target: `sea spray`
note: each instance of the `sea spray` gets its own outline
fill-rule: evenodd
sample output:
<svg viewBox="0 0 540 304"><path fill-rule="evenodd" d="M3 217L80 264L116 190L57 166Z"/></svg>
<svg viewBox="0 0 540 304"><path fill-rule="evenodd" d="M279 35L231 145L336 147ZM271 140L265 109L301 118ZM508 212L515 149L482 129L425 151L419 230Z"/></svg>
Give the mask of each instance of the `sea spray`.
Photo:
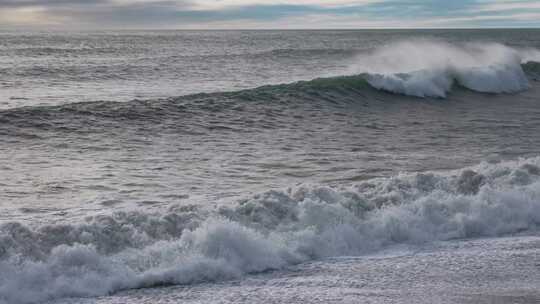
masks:
<svg viewBox="0 0 540 304"><path fill-rule="evenodd" d="M366 79L373 87L395 93L421 97L445 97L455 83L473 91L488 93L513 93L523 91L529 88L529 83L526 75L521 65L531 61L538 60L540 52L535 49L518 49L495 43L468 43L457 45L439 41L420 39L418 40L395 42L376 49L368 55L359 56L350 72L354 74L367 73Z"/></svg>

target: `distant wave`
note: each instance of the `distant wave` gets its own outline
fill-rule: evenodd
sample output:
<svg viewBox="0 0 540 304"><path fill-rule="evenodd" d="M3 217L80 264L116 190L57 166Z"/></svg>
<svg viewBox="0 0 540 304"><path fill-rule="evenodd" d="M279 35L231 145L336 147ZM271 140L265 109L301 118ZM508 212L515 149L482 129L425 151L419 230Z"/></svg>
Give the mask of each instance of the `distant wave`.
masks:
<svg viewBox="0 0 540 304"><path fill-rule="evenodd" d="M281 268L306 261L332 256L365 254L396 244L415 244L464 238L504 236L519 233L538 233L540 226L540 157L494 164L486 163L456 171L407 174L370 180L340 189L321 186L307 186L281 191L271 191L243 200L236 205L211 211L194 206L174 206L165 214L124 213L90 218L79 224L54 224L34 228L15 222L3 224L0 229L0 304L20 304L35 303L63 297L81 297L105 295L119 290L173 284L188 284L237 278L246 274Z"/></svg>

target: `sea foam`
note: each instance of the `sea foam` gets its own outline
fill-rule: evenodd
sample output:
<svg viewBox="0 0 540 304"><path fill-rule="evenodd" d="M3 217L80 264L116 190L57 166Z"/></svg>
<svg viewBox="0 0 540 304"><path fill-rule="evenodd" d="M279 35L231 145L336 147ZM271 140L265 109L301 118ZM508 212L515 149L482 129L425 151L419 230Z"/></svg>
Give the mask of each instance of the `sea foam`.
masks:
<svg viewBox="0 0 540 304"><path fill-rule="evenodd" d="M375 88L397 93L420 97L445 97L454 85L458 85L474 91L488 93L513 93L527 90L530 85L526 75L522 68L521 64L533 61L538 62L540 58L540 51L531 48L525 49L512 48L501 44L493 43L470 43L459 45L455 45L445 42L429 40L413 40L394 43L378 48L369 54L358 57L350 72L355 74L366 73L368 82Z"/></svg>
<svg viewBox="0 0 540 304"><path fill-rule="evenodd" d="M494 237L518 233L535 234L540 227L540 157L494 164L486 163L456 171L401 174L388 178L375 179L341 188L307 185L280 191L269 191L246 199L235 205L222 207L215 210L200 210L196 207L173 208L166 214L123 213L89 219L85 223L32 228L16 223L3 224L0 229L0 303L25 304L66 297L84 297L104 295L121 290L173 284L188 284L237 278L250 273L283 268L306 261L334 256L367 254L397 244L417 245L428 242L477 237Z"/></svg>

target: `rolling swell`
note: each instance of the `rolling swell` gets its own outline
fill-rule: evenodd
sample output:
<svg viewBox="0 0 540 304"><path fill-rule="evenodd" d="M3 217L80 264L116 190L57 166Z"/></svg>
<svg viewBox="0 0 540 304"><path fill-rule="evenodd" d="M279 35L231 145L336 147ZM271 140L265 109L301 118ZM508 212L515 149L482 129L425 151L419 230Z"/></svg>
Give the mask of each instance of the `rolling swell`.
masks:
<svg viewBox="0 0 540 304"><path fill-rule="evenodd" d="M540 157L493 164L486 163L455 171L402 174L388 178L373 179L344 188L306 186L280 191L270 191L215 210L192 206L175 206L164 214L124 213L89 218L80 223L31 227L16 222L0 225L0 303L20 304L35 303L58 298L105 295L119 290L173 284L188 284L237 278L245 274L281 268L306 261L341 255L361 255L395 244L417 245L429 242L462 238L493 237L519 233L537 233L540 225Z"/></svg>
<svg viewBox="0 0 540 304"><path fill-rule="evenodd" d="M111 127L131 122L143 121L149 124L154 123L163 126L167 120L179 120L206 112L236 111L243 112L246 106L271 108L279 105L287 107L305 103L312 105L325 104L347 105L351 103L367 105L374 102L397 101L402 97L394 94L402 94L417 97L444 97L454 87L462 88L483 93L515 93L527 89L530 85L529 80L536 81L540 78L540 62L528 62L517 66L506 65L490 66L483 68L474 68L466 70L444 69L425 70L408 73L387 74L367 73L358 75L316 79L288 84L264 86L253 89L230 92L204 93L173 98L154 100L134 100L130 102L99 101L93 102L74 103L57 106L24 107L0 111L0 132L8 136L14 127L62 130L80 130L83 125L87 130L101 129L105 126Z"/></svg>
<svg viewBox="0 0 540 304"><path fill-rule="evenodd" d="M372 89L362 76L346 76L300 82L289 84L266 86L253 89L233 92L204 93L173 98L154 100L134 100L130 102L99 101L93 102L73 103L55 106L24 107L0 111L0 132L10 135L14 128L48 130L71 132L100 132L106 130L113 130L118 127L137 126L143 121L147 127L170 128L185 128L179 122L188 120L193 123L193 118L200 117L206 117L223 113L244 114L249 111L264 112L265 117L254 121L254 127L267 127L272 124L272 113L286 107L307 103L311 105L342 104L364 102L370 99L369 94L379 94L376 90ZM190 126L196 127L196 123Z"/></svg>

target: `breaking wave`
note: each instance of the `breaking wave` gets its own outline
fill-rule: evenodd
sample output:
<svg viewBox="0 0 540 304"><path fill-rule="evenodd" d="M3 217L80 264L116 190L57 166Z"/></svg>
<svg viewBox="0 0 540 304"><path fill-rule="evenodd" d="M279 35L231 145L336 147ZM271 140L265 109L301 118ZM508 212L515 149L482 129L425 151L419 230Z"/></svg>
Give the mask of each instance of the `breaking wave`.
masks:
<svg viewBox="0 0 540 304"><path fill-rule="evenodd" d="M255 103L274 106L301 103L317 104L376 103L387 101L395 101L401 97L389 93L430 98L445 98L451 90L464 88L470 91L493 94L502 93L515 93L526 90L531 86L531 81L540 81L540 51L536 49L519 49L497 44L478 44L452 45L445 42L419 41L395 43L372 51L355 59L356 64L348 71L349 76L339 76L285 84L263 86L256 88L230 92L203 93L157 100L134 100L129 102L98 101L49 106L23 107L0 111L0 132L9 135L14 127L47 129L54 128L65 130L87 128L96 125L101 129L104 123L115 125L122 121L143 120L147 122L163 122L169 118L173 121L183 121L186 115L208 112L217 112L228 109L241 110L243 105ZM69 129L64 125L70 123Z"/></svg>
<svg viewBox="0 0 540 304"><path fill-rule="evenodd" d="M174 284L188 284L237 278L246 274L282 268L309 260L342 255L359 255L376 251L394 244L413 245L461 238L492 237L522 233L538 233L540 226L540 157L500 163L486 163L456 171L407 174L369 180L343 188L319 186L302 186L281 191L270 191L215 210L194 206L174 206L165 214L124 213L88 218L84 223L30 227L15 222L0 225L0 303L25 304L66 297L89 297L109 294L120 290Z"/></svg>
<svg viewBox="0 0 540 304"><path fill-rule="evenodd" d="M509 93L524 90L530 86L528 78L534 80L540 80L540 63L529 62L518 66L490 66L483 68L475 68L455 74L453 70L445 71L433 70L394 74L366 74L317 79L287 84L265 86L253 89L231 92L205 93L158 100L135 100L128 102L98 101L94 102L71 103L57 106L46 106L24 107L5 110L0 110L0 134L14 135L14 128L36 128L40 130L52 129L65 131L92 130L104 130L104 126L115 127L124 123L143 121L148 124L155 123L161 124L165 121L180 122L193 115L231 110L241 112L245 110L244 105L259 105L269 107L289 106L294 104L325 105L343 105L355 103L366 105L378 105L386 101L392 102L400 100L399 96L391 95L385 92L398 93L418 97L445 97L455 83L474 91L492 93Z"/></svg>
<svg viewBox="0 0 540 304"><path fill-rule="evenodd" d="M367 73L366 80L375 88L401 94L420 97L435 97L444 98L455 84L477 92L490 93L514 93L526 90L530 85L526 73L523 69L522 64L540 61L540 51L535 49L518 49L495 43L470 43L462 45L453 45L448 43L425 40L417 40L390 44L376 50L369 55L360 57L353 69Z"/></svg>

